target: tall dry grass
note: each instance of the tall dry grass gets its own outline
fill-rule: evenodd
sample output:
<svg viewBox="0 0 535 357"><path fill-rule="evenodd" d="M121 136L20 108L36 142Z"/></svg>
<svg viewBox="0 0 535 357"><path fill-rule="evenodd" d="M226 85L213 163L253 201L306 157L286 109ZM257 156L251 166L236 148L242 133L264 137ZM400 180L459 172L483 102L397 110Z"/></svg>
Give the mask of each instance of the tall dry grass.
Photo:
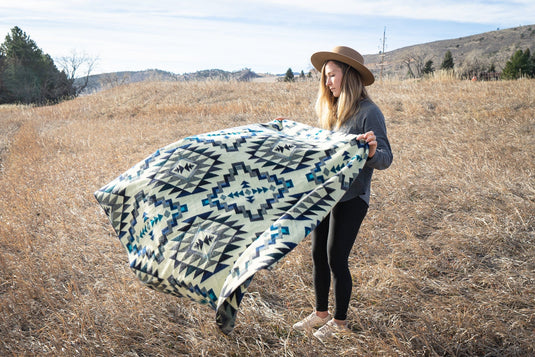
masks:
<svg viewBox="0 0 535 357"><path fill-rule="evenodd" d="M337 355L516 356L535 355L535 81L473 82L443 78L425 81L390 81L374 84L369 90L385 114L394 154L393 167L374 175L372 205L353 250L350 261L354 284L349 317L354 334L326 347L309 335L292 331L291 325L314 308L309 240L297 247L274 271L258 273L242 303L235 330L228 336L219 333L210 308L149 290L138 282L127 266L125 252L91 193L155 150L187 135L256 122L265 122L281 115L313 125L316 83L147 83L124 86L49 107L0 107L0 355L223 356L270 355L305 356Z"/></svg>

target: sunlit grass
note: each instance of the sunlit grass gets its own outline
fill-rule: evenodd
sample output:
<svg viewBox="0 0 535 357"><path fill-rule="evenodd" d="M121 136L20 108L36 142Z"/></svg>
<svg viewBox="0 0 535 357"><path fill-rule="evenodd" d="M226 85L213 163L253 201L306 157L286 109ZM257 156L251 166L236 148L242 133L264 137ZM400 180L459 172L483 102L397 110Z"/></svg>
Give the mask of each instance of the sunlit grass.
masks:
<svg viewBox="0 0 535 357"><path fill-rule="evenodd" d="M158 82L127 85L49 107L0 106L0 355L290 355L527 355L535 353L535 179L535 81L529 80L490 82L471 82L439 77L427 80L376 82L369 91L384 113L395 158L392 167L373 176L371 208L349 259L354 285L349 317L354 334L326 348L309 335L292 331L291 325L314 308L309 245L307 239L272 271L257 274L239 311L236 329L228 336L220 334L214 322L214 312L208 308L142 287L128 267L126 255L92 193L155 150L188 135L257 122L266 122L282 116L314 125L315 82L283 83L194 82L182 83Z"/></svg>

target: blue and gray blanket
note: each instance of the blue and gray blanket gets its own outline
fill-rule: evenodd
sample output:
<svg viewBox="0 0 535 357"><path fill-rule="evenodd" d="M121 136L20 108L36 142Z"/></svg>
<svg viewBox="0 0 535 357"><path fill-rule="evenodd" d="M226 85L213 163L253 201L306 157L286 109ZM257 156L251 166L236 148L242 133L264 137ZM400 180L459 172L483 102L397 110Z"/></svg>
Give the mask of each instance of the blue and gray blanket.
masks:
<svg viewBox="0 0 535 357"><path fill-rule="evenodd" d="M339 200L365 164L368 146L357 141L356 136L320 129L289 120L276 120L269 123L248 125L189 137L162 148L134 166L95 193L96 198L106 213L121 242L126 249L130 266L140 280L153 289L210 305L216 312L216 321L222 331L228 334L233 329L239 304L255 273L261 269L270 268L293 249L299 242L309 234Z"/></svg>

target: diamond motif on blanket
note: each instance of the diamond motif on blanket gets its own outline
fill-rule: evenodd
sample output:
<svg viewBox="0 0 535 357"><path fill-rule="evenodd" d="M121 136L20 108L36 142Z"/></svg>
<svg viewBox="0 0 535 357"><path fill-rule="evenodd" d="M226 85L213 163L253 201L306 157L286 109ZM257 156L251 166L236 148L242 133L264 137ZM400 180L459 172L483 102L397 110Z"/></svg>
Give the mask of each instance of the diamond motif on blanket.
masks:
<svg viewBox="0 0 535 357"><path fill-rule="evenodd" d="M268 210L280 208L279 202L293 185L292 180L286 180L268 172L263 172L246 165L242 162L234 163L228 174L223 175L223 180L217 183L217 188L213 190L203 202L203 204L226 212L232 211L245 217L251 220L262 220L264 215ZM282 206L286 209L286 203Z"/></svg>

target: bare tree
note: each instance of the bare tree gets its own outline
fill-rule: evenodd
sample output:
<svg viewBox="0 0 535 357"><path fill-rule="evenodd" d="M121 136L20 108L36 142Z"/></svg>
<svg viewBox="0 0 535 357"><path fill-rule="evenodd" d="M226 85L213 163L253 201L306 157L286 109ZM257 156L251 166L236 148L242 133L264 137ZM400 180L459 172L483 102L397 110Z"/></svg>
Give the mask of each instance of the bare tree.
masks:
<svg viewBox="0 0 535 357"><path fill-rule="evenodd" d="M98 58L89 56L85 53L79 53L74 50L72 50L70 55L57 58L56 61L58 65L66 74L68 79L72 82L75 90L75 95L77 96L87 87L90 76L98 59Z"/></svg>
<svg viewBox="0 0 535 357"><path fill-rule="evenodd" d="M467 54L463 61L460 64L458 69L461 74L462 78L473 78L474 76L477 78L481 77L483 73L487 72L491 66L491 60L486 56L485 56L481 50L474 50Z"/></svg>
<svg viewBox="0 0 535 357"><path fill-rule="evenodd" d="M107 89L119 86L130 82L131 78L131 74L129 73L107 73L109 74L102 75L100 79L100 84L102 87Z"/></svg>
<svg viewBox="0 0 535 357"><path fill-rule="evenodd" d="M410 55L408 55L403 58L403 62L407 65L408 73L408 75L412 78L416 77L415 76L414 72L411 66L414 60L412 56Z"/></svg>
<svg viewBox="0 0 535 357"><path fill-rule="evenodd" d="M422 53L418 51L417 53L411 53L406 55L403 59L403 63L407 65L408 71L408 75L413 78L419 78L423 76L424 72L425 65L427 61L432 60L427 55Z"/></svg>

